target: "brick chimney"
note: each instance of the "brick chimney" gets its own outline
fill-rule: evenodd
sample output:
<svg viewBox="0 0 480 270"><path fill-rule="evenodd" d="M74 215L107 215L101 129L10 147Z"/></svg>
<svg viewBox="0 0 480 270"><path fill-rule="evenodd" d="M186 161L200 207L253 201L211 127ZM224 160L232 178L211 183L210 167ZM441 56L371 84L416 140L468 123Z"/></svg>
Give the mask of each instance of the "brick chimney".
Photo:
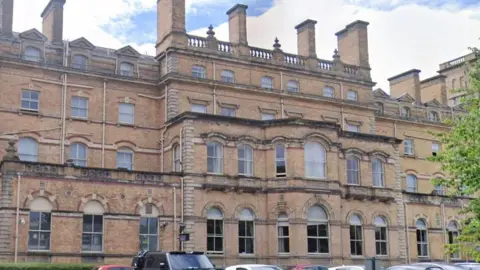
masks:
<svg viewBox="0 0 480 270"><path fill-rule="evenodd" d="M317 21L312 20L308 19L295 27L297 31L297 38L298 54L302 56L306 57L317 58L316 52L316 48L315 27Z"/></svg>
<svg viewBox="0 0 480 270"><path fill-rule="evenodd" d="M233 7L226 13L229 17L229 41L234 44L248 45L247 36L247 15L246 11L248 7L247 5L238 4Z"/></svg>
<svg viewBox="0 0 480 270"><path fill-rule="evenodd" d="M12 33L13 19L13 0L0 0L0 13L1 17L0 22L0 30L3 35L11 35Z"/></svg>
<svg viewBox="0 0 480 270"><path fill-rule="evenodd" d="M369 62L368 37L368 33L367 26L370 24L367 22L358 20L348 25L342 30L336 33L339 53L341 57L343 63L353 65L369 68L370 67Z"/></svg>
<svg viewBox="0 0 480 270"><path fill-rule="evenodd" d="M42 20L43 18L42 32L48 39L51 43L62 44L63 42L63 17L64 5L67 0L50 0L44 10L41 14Z"/></svg>
<svg viewBox="0 0 480 270"><path fill-rule="evenodd" d="M166 50L170 46L178 46L182 47L187 45L187 40L185 24L186 22L185 18L186 18L185 12L186 7L185 0L157 0L157 42L156 47L157 55Z"/></svg>
<svg viewBox="0 0 480 270"><path fill-rule="evenodd" d="M417 103L421 103L421 91L419 75L421 71L417 69L413 69L406 72L397 75L388 79L390 86L390 93L393 98L397 98L407 93L413 97Z"/></svg>

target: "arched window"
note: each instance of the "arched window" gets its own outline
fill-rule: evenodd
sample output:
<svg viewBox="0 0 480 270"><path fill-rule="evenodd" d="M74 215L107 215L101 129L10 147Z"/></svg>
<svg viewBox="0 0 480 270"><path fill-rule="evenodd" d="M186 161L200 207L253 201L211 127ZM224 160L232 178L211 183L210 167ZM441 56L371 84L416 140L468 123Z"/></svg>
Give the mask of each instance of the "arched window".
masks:
<svg viewBox="0 0 480 270"><path fill-rule="evenodd" d="M350 243L351 255L355 256L359 256L363 255L363 234L362 219L357 215L352 215L350 218L349 222L350 228Z"/></svg>
<svg viewBox="0 0 480 270"><path fill-rule="evenodd" d="M385 183L384 182L384 165L382 161L380 159L376 158L372 160L372 170L373 186L378 187L384 187Z"/></svg>
<svg viewBox="0 0 480 270"><path fill-rule="evenodd" d="M409 174L406 177L406 191L409 192L417 192L418 185L417 182L417 177L415 175Z"/></svg>
<svg viewBox="0 0 480 270"><path fill-rule="evenodd" d="M126 62L122 62L120 65L120 75L125 76L133 76L134 72L134 65L130 63Z"/></svg>
<svg viewBox="0 0 480 270"><path fill-rule="evenodd" d="M298 82L294 80L292 80L288 81L288 83L287 88L289 92L299 92L299 86Z"/></svg>
<svg viewBox="0 0 480 270"><path fill-rule="evenodd" d="M29 205L30 211L29 216L30 224L29 229L28 246L28 250L33 251L46 251L50 250L51 228L51 212L53 208L51 202L47 199L43 197L36 197Z"/></svg>
<svg viewBox="0 0 480 270"><path fill-rule="evenodd" d="M456 79L452 79L452 89L456 89Z"/></svg>
<svg viewBox="0 0 480 270"><path fill-rule="evenodd" d="M253 149L251 146L247 145L240 145L238 148L238 174L241 175L248 176L252 176L253 174Z"/></svg>
<svg viewBox="0 0 480 270"><path fill-rule="evenodd" d="M385 219L385 218L379 216L374 219L375 233L376 255L378 255L383 256L388 255L388 246L387 227L387 223Z"/></svg>
<svg viewBox="0 0 480 270"><path fill-rule="evenodd" d="M430 111L428 115L428 120L434 122L438 122L439 120L439 116L437 112L431 111Z"/></svg>
<svg viewBox="0 0 480 270"><path fill-rule="evenodd" d="M205 67L197 65L194 65L192 68L192 77L197 78L202 78L202 79L206 78L206 71Z"/></svg>
<svg viewBox="0 0 480 270"><path fill-rule="evenodd" d="M233 71L229 70L223 70L221 74L221 78L223 82L233 83L235 82L234 73Z"/></svg>
<svg viewBox="0 0 480 270"><path fill-rule="evenodd" d="M447 228L448 240L448 244L455 244L457 239L459 235L459 231L457 222L453 221L450 221L448 224ZM460 257L460 253L457 251L451 254L451 258L455 259L459 259Z"/></svg>
<svg viewBox="0 0 480 270"><path fill-rule="evenodd" d="M435 194L439 195L443 195L445 194L445 190L443 186L441 185L435 185L434 188Z"/></svg>
<svg viewBox="0 0 480 270"><path fill-rule="evenodd" d="M376 110L376 114L379 115L383 115L384 113L384 107L382 103L378 102L376 103L375 104Z"/></svg>
<svg viewBox="0 0 480 270"><path fill-rule="evenodd" d="M328 216L326 212L322 207L316 205L308 208L307 219L307 238L308 254L329 254L329 225Z"/></svg>
<svg viewBox="0 0 480 270"><path fill-rule="evenodd" d="M353 101L357 101L358 99L358 94L357 92L353 90L349 90L347 93L347 99Z"/></svg>
<svg viewBox="0 0 480 270"><path fill-rule="evenodd" d="M33 47L27 47L25 50L23 58L24 60L31 61L39 62L41 58L41 53L40 49Z"/></svg>
<svg viewBox="0 0 480 270"><path fill-rule="evenodd" d="M410 112L410 108L406 107L402 107L401 112L401 117L406 118L410 118L411 114Z"/></svg>
<svg viewBox="0 0 480 270"><path fill-rule="evenodd" d="M416 223L417 246L417 253L418 257L428 257L429 255L427 227L426 222L422 219L418 219Z"/></svg>
<svg viewBox="0 0 480 270"><path fill-rule="evenodd" d="M323 96L325 97L329 97L333 98L334 96L334 88L330 87L331 86L326 86L325 88L324 86L323 92Z"/></svg>
<svg viewBox="0 0 480 270"><path fill-rule="evenodd" d="M309 142L304 146L305 158L305 171L306 177L311 178L324 178L326 174L326 152L324 148L320 143L314 142Z"/></svg>
<svg viewBox="0 0 480 270"><path fill-rule="evenodd" d="M244 208L239 215L239 224L238 228L239 236L238 234L239 240L239 254L254 254L255 248L254 249L255 231L255 227L254 220L255 222L255 217L252 211L246 208Z"/></svg>
<svg viewBox="0 0 480 270"><path fill-rule="evenodd" d="M461 76L460 79L460 88L466 88L465 80L464 76Z"/></svg>
<svg viewBox="0 0 480 270"><path fill-rule="evenodd" d="M70 146L70 158L73 162L75 166L86 167L87 165L87 146L81 143L72 143Z"/></svg>
<svg viewBox="0 0 480 270"><path fill-rule="evenodd" d="M220 143L216 142L209 142L207 145L207 171L208 173L221 174L223 173L223 147Z"/></svg>
<svg viewBox="0 0 480 270"><path fill-rule="evenodd" d="M289 236L289 224L288 215L284 213L281 213L278 217L277 226L278 248L278 253L281 254L286 254L290 253Z"/></svg>
<svg viewBox="0 0 480 270"><path fill-rule="evenodd" d="M180 148L178 144L174 144L172 152L173 152L173 171L176 172L181 172L182 168L181 167L181 162L180 155L181 157Z"/></svg>
<svg viewBox="0 0 480 270"><path fill-rule="evenodd" d="M348 184L358 185L360 184L359 179L359 163L360 163L358 158L351 156L347 158L347 180Z"/></svg>
<svg viewBox="0 0 480 270"><path fill-rule="evenodd" d="M124 168L129 170L133 170L133 152L131 149L124 147L125 148L120 148L117 152L117 161L116 159L117 164L117 168Z"/></svg>
<svg viewBox="0 0 480 270"><path fill-rule="evenodd" d="M82 251L89 252L103 252L103 219L104 209L102 204L95 200L91 200L85 204L84 209L83 222L82 245Z"/></svg>
<svg viewBox="0 0 480 270"><path fill-rule="evenodd" d="M149 203L144 205L140 209L140 214L141 216L140 221L139 234L140 250L149 251L158 251L158 219L159 213L158 209L154 204Z"/></svg>
<svg viewBox="0 0 480 270"><path fill-rule="evenodd" d="M283 144L279 144L275 146L275 159L276 173L276 177L286 177L286 150L284 145Z"/></svg>
<svg viewBox="0 0 480 270"><path fill-rule="evenodd" d="M87 65L88 59L86 56L82 55L75 55L73 58L72 67L75 68L83 70L85 70L87 69Z"/></svg>
<svg viewBox="0 0 480 270"><path fill-rule="evenodd" d="M274 87L274 82L272 77L264 76L262 77L261 78L261 87L268 90L272 90Z"/></svg>
<svg viewBox="0 0 480 270"><path fill-rule="evenodd" d="M37 162L38 156L38 145L37 141L31 138L22 138L19 140L18 147L18 151L20 160L24 161Z"/></svg>
<svg viewBox="0 0 480 270"><path fill-rule="evenodd" d="M212 207L207 212L207 252L210 254L223 254L224 251L223 246L223 236L224 238L223 229L223 214L218 208Z"/></svg>

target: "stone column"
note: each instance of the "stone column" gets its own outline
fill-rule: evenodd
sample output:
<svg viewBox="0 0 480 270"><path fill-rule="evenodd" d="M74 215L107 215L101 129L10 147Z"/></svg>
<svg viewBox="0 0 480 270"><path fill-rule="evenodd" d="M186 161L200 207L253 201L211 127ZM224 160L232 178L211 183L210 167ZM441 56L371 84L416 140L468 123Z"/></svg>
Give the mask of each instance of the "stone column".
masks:
<svg viewBox="0 0 480 270"><path fill-rule="evenodd" d="M399 255L400 259L406 261L407 257L407 248L405 226L407 226L407 223L405 219L404 203L402 191L401 164L400 150L399 149L400 145L394 145L394 152L395 172L396 182L394 190L395 194L396 211L397 217L397 221L398 221L396 225L401 228L398 232L398 243Z"/></svg>
<svg viewBox="0 0 480 270"><path fill-rule="evenodd" d="M184 175L184 191L183 206L184 214L185 232L190 233L190 241L184 243L184 251L195 251L195 233L194 228L195 208L195 178L190 174L194 173L195 164L194 149L194 120L185 120L183 124L183 136L182 163Z"/></svg>

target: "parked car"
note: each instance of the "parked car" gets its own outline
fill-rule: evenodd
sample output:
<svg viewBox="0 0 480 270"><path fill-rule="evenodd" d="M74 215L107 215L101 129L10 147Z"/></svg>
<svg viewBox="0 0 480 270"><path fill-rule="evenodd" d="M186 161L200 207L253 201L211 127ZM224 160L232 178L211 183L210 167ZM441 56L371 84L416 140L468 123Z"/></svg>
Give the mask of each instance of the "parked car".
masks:
<svg viewBox="0 0 480 270"><path fill-rule="evenodd" d="M424 267L424 269L429 270L465 270L464 268L452 264L442 263L436 263L427 262L423 263L415 263L411 265L416 266Z"/></svg>
<svg viewBox="0 0 480 270"><path fill-rule="evenodd" d="M480 263L455 263L454 265L464 268L466 270L480 270Z"/></svg>
<svg viewBox="0 0 480 270"><path fill-rule="evenodd" d="M142 251L135 256L132 261L132 266L134 270L173 270L190 269L213 270L215 269L215 267L208 258L203 252L177 252L149 251Z"/></svg>
<svg viewBox="0 0 480 270"><path fill-rule="evenodd" d="M289 269L291 270L326 270L330 269L326 266L319 265L301 264L299 264L291 268Z"/></svg>
<svg viewBox="0 0 480 270"><path fill-rule="evenodd" d="M332 267L328 268L328 270L365 270L365 266L361 265L344 265L340 266Z"/></svg>
<svg viewBox="0 0 480 270"><path fill-rule="evenodd" d="M236 265L227 267L223 270L283 270L279 267L274 265L253 264L246 264L242 265Z"/></svg>
<svg viewBox="0 0 480 270"><path fill-rule="evenodd" d="M92 269L93 270L133 270L133 268L129 266L119 265L105 265L101 266L97 266Z"/></svg>
<svg viewBox="0 0 480 270"><path fill-rule="evenodd" d="M398 265L394 266L387 268L387 270L426 270L427 267L426 266L414 265Z"/></svg>

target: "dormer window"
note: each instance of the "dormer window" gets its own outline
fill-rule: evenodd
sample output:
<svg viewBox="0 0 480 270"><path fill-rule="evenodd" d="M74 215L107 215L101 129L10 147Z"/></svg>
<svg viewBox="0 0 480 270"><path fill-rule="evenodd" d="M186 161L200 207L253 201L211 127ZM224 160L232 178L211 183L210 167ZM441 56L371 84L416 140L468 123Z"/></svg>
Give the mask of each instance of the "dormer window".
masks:
<svg viewBox="0 0 480 270"><path fill-rule="evenodd" d="M120 75L125 76L133 76L134 67L133 64L125 62L122 62L120 65Z"/></svg>
<svg viewBox="0 0 480 270"><path fill-rule="evenodd" d="M41 51L37 48L33 47L27 47L25 50L23 57L24 60L30 61L39 62L41 58L40 55L41 55Z"/></svg>
<svg viewBox="0 0 480 270"><path fill-rule="evenodd" d="M438 113L434 112L429 112L428 117L429 121L436 122L440 121L439 120L439 118Z"/></svg>
<svg viewBox="0 0 480 270"><path fill-rule="evenodd" d="M410 109L407 107L403 107L401 110L401 117L406 118L410 118Z"/></svg>
<svg viewBox="0 0 480 270"><path fill-rule="evenodd" d="M82 55L75 55L73 59L72 66L72 67L77 69L86 70L87 68L87 63L88 59L86 56Z"/></svg>

